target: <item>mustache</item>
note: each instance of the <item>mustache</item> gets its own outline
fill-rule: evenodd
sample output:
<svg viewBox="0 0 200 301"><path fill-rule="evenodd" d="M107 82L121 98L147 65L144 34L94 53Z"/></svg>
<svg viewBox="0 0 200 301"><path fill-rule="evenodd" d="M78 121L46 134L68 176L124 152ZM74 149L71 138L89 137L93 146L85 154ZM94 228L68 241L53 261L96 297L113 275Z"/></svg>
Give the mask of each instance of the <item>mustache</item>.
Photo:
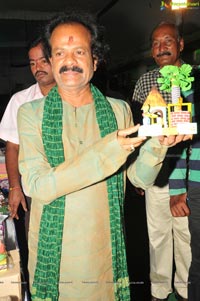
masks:
<svg viewBox="0 0 200 301"><path fill-rule="evenodd" d="M64 72L71 71L76 72L83 73L83 69L77 66L68 67L66 66L62 66L59 71L60 74Z"/></svg>
<svg viewBox="0 0 200 301"><path fill-rule="evenodd" d="M166 55L170 56L172 54L168 51L163 51L165 52L162 52L158 54L157 53L157 57L161 57Z"/></svg>
<svg viewBox="0 0 200 301"><path fill-rule="evenodd" d="M35 77L40 74L48 75L48 73L44 71L36 71L35 76L34 74Z"/></svg>

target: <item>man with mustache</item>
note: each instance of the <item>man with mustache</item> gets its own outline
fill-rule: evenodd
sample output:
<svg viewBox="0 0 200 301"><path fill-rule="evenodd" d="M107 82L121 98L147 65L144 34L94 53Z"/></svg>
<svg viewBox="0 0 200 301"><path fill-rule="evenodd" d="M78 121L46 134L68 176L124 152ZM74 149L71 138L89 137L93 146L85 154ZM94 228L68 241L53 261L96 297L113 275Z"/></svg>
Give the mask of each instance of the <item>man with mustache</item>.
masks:
<svg viewBox="0 0 200 301"><path fill-rule="evenodd" d="M15 93L11 98L8 104L0 124L0 138L6 141L6 151L5 155L6 165L9 183L9 205L13 207L12 213L12 217L17 219L15 223L18 241L20 249L23 249L22 258L22 263L24 263L24 270L26 267L27 257L26 250L26 240L24 226L24 221L26 225L26 235L27 237L29 218L29 211L27 211L27 201L30 210L30 199L25 197L21 185L20 174L18 168L18 164L19 142L17 126L17 113L20 106L25 103L45 96L55 84L49 60L46 57L43 47L43 40L39 37L29 45L28 55L30 64L30 69L36 81L37 82L27 89ZM19 220L18 211L18 207L21 203L22 209L20 205L21 218ZM24 216L22 208L26 211L25 218L25 222L22 216Z"/></svg>
<svg viewBox="0 0 200 301"><path fill-rule="evenodd" d="M31 71L36 81L36 83L24 90L18 92L13 95L8 104L0 124L0 138L6 141L6 167L8 175L10 189L9 196L9 204L15 207L12 217L18 219L18 215L17 210L20 203L25 211L27 210L26 206L26 202L24 196L21 186L20 175L18 169L18 163L19 141L17 127L17 113L19 108L23 103L31 101L42 97L48 94L51 88L55 85L55 81L52 72L50 63L44 53L43 41L40 37L30 43L29 47L28 54L30 66Z"/></svg>
<svg viewBox="0 0 200 301"><path fill-rule="evenodd" d="M147 223L149 238L150 260L150 276L152 301L163 300L167 300L169 294L173 291L172 287L174 286L176 296L178 300L187 300L187 289L188 273L191 260L190 237L188 226L188 217L178 218L171 216L169 201L170 199L168 182L169 176L173 169L176 161L175 157L180 153L179 149L172 148L168 152L161 170L157 178L154 186L145 191ZM132 102L134 115L135 106L137 109L137 115L135 117L141 122L142 115L140 108L154 85L167 103L171 103L171 93L160 90L157 80L162 75L158 72L163 66L170 65L181 66L183 62L180 57L180 55L184 47L184 41L179 32L178 28L175 24L167 22L162 22L153 30L151 38L151 44L152 56L159 67L142 75L137 82L134 90ZM175 263L174 285L172 284L173 274L173 259ZM143 193L141 189L138 193ZM138 113L138 106L140 110Z"/></svg>
<svg viewBox="0 0 200 301"><path fill-rule="evenodd" d="M46 27L45 34L49 56L57 86L52 89L46 97L23 105L19 108L18 123L20 142L19 163L23 184L27 192L32 198L32 202L29 233L29 266L32 300L76 301L77 300L98 301L130 300L129 286L124 237L123 209L126 173L133 184L145 188L152 185L168 147L185 137L162 137L150 139L145 143L146 137L131 137L131 134L136 133L139 127L133 125L131 110L126 102L104 96L91 82L93 76L99 65L105 61L105 56L107 48L101 28L92 15L81 12L68 10L66 14L62 14L52 19ZM134 149L142 144L140 155L135 159ZM129 157L129 164L126 163Z"/></svg>
<svg viewBox="0 0 200 301"><path fill-rule="evenodd" d="M83 69L78 67L79 66L66 67L68 66L63 66L61 67L59 73L60 71L60 74L64 72L71 71L82 73L83 73Z"/></svg>

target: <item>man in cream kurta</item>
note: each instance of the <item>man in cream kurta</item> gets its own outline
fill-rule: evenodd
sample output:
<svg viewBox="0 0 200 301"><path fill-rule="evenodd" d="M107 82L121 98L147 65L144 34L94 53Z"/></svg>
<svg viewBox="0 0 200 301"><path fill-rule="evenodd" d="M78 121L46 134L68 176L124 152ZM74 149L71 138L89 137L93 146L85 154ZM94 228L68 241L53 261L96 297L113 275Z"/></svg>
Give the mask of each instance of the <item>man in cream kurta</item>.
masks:
<svg viewBox="0 0 200 301"><path fill-rule="evenodd" d="M81 299L89 301L100 300L114 300L112 277L112 265L109 218L109 211L105 178L119 169L125 162L130 153L121 148L117 140L117 133L115 132L102 139L100 137L93 103L77 108L63 101L63 138L66 161L55 169L51 169L45 158L41 137L41 125L44 101L42 98L20 108L19 113L20 151L20 170L23 176L23 183L27 192L32 198L32 204L29 235L29 252L30 256L29 269L31 281L34 273L37 250L37 243L41 212L44 204L51 201L62 194L66 194L66 203L60 277L60 300L64 301L68 300L73 301ZM160 168L162 160L167 148L161 147L157 139L150 139L141 149L142 156L128 169L128 177L134 185L145 188L153 183L155 177ZM118 121L119 128L129 128L132 124L132 120L130 108L125 102L109 99Z"/></svg>
<svg viewBox="0 0 200 301"><path fill-rule="evenodd" d="M49 54L53 72L57 85L45 98L28 103L19 108L18 125L20 140L20 148L19 163L23 184L27 194L32 197L32 205L29 234L29 269L33 300L86 301L129 301L128 280L125 275L122 284L123 288L118 289L119 283L114 283L115 266L118 262L113 263L113 253L118 237L111 238L112 231L110 222L115 214L110 204L110 196L107 184L108 178L115 179L122 169L123 173L122 182L116 181L117 185L122 183L124 178L124 190L126 173L133 184L144 189L152 185L160 168L168 146L178 142L177 137L163 137L150 139L141 147L140 155L136 160L130 157L134 152L134 148L140 145L145 141L146 137L136 137L132 138L128 135L135 134L140 126L133 126L132 116L129 106L125 102L114 99L107 99L94 87L89 84L98 63L104 58L100 54L104 49L98 27L90 15L79 15L70 12L51 21L46 30L46 37L50 47ZM44 289L48 291L45 297L40 297L43 293L38 284L36 275L38 271L38 265L44 265L38 256L40 252L41 234L45 235L46 229L40 226L49 224L49 219L44 222L44 204L47 211L54 210L54 205L60 197L64 200L64 207L63 233L57 228L60 222L55 224L56 234L62 233L61 262L57 264L59 281L53 284L53 294L49 288L54 282L51 276L51 283L46 279L43 283L48 283ZM52 165L50 161L61 151L64 151L64 160ZM104 125L108 130L107 119L112 121L116 130L110 131L103 135ZM121 225L123 221L123 211L120 215L117 225ZM45 266L42 271L44 277L49 273ZM53 144L59 145L55 155ZM43 246L46 252L51 256L51 251ZM132 164L126 166L127 157ZM54 217L59 219L60 215L52 213ZM57 128L50 123L56 121ZM43 237L49 243L49 236ZM52 248L56 249L52 239ZM120 191L121 186L114 186ZM123 236L122 230L118 235Z"/></svg>

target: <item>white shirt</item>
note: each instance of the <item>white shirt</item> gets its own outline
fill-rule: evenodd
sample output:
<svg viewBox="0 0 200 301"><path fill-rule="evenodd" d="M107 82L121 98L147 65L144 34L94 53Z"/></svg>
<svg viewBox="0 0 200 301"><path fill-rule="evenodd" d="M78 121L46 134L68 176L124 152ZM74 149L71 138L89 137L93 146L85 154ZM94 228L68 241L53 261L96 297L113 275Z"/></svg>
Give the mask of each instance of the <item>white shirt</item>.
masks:
<svg viewBox="0 0 200 301"><path fill-rule="evenodd" d="M39 83L37 83L24 90L18 92L13 95L10 100L7 106L1 121L0 126L0 138L4 140L5 141L9 141L16 144L19 144L19 140L17 126L17 115L19 107L23 104L30 101L44 97L43 96L43 95L38 84Z"/></svg>

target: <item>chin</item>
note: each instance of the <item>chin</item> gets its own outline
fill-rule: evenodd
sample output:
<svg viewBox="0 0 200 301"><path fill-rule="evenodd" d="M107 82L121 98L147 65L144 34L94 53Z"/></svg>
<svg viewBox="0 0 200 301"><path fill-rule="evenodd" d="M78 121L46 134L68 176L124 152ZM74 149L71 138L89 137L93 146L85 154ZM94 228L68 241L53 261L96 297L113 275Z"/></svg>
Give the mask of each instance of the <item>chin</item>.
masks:
<svg viewBox="0 0 200 301"><path fill-rule="evenodd" d="M173 65L173 63L169 60L163 60L159 62L156 63L161 67L168 65Z"/></svg>

